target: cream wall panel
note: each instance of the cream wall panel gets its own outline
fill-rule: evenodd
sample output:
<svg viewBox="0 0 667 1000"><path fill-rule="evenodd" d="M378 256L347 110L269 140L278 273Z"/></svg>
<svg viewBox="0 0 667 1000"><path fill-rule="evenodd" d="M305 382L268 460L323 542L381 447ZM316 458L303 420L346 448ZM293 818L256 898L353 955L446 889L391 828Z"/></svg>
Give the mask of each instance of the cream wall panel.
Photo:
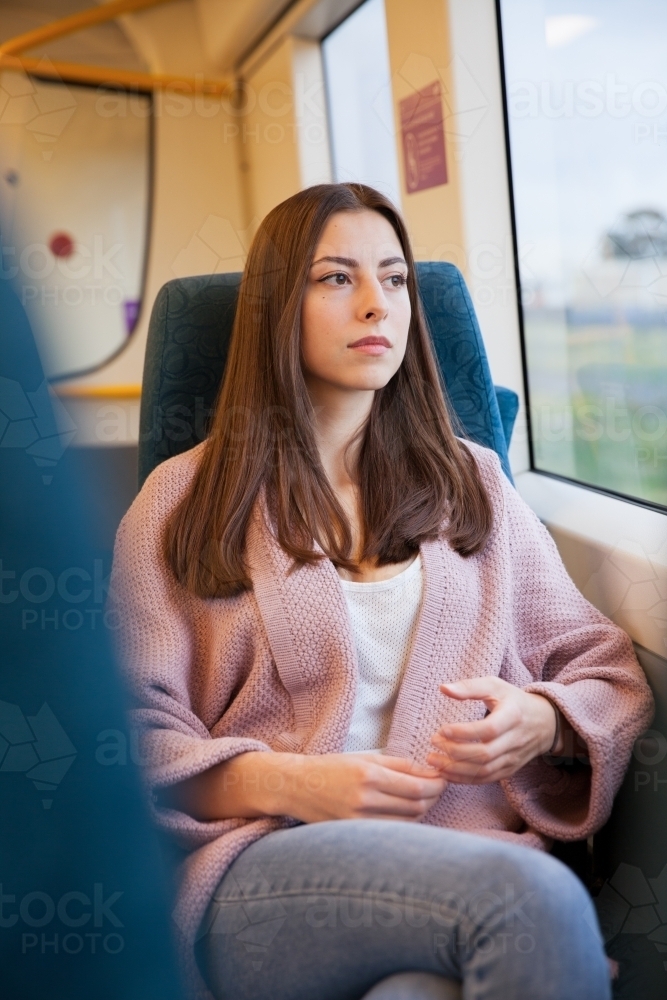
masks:
<svg viewBox="0 0 667 1000"><path fill-rule="evenodd" d="M155 296L165 282L179 275L235 270L243 266L248 219L245 210L239 158L240 119L224 100L156 92L154 196L146 287L139 324L127 348L117 358L96 373L71 382L76 386L124 385L141 383L148 323ZM123 19L123 26L153 71L199 74L205 62L193 4L178 2ZM82 437L90 440L91 429L81 428Z"/></svg>
<svg viewBox="0 0 667 1000"><path fill-rule="evenodd" d="M293 81L293 40L289 37L284 39L268 58L246 82L246 98L248 109L241 126L241 153L248 185L248 200L254 230L270 209L300 189L300 165L295 115Z"/></svg>
<svg viewBox="0 0 667 1000"><path fill-rule="evenodd" d="M569 574L587 599L629 633L634 641L662 657L667 657L667 519L664 514L621 499L528 471L518 476L515 483L519 492L548 528L555 540Z"/></svg>
<svg viewBox="0 0 667 1000"><path fill-rule="evenodd" d="M331 170L322 61L319 43L289 36L284 39L246 82L246 99L248 111L243 120L240 135L241 153L253 230L273 207L299 190L314 184L330 182Z"/></svg>
<svg viewBox="0 0 667 1000"><path fill-rule="evenodd" d="M459 167L453 152L452 131L455 113L450 48L449 26L445 0L385 0L397 144L401 177L404 216L408 225L417 260L447 260L455 263L465 271L466 265L460 201L461 197ZM410 194L406 190L400 130L399 102L436 80L440 81L443 98L443 115L445 123L445 149L448 180L446 184Z"/></svg>

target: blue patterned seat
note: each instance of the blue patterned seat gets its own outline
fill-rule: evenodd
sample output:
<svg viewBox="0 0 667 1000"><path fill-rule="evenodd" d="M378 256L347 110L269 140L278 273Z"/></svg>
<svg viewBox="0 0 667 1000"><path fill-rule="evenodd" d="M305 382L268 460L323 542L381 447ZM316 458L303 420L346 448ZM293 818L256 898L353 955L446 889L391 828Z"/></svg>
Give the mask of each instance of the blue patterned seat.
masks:
<svg viewBox="0 0 667 1000"><path fill-rule="evenodd" d="M139 454L139 486L157 464L192 447L205 437L226 361L241 276L240 272L178 279L168 282L157 295L150 323L143 381ZM483 343L473 306L461 273L455 266L441 261L417 264L420 291L452 411L461 434L496 451L510 479L507 448L518 406L517 394L507 389L494 389Z"/></svg>

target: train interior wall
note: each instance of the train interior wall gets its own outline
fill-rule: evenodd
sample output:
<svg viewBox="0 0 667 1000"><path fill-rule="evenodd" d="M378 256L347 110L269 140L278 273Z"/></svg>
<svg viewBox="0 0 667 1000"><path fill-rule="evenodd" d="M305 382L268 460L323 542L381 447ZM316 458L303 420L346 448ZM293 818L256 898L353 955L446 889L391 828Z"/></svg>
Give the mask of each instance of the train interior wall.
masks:
<svg viewBox="0 0 667 1000"><path fill-rule="evenodd" d="M161 285L176 276L241 270L258 222L275 204L306 185L337 178L320 39L358 5L348 0L286 4L275 0L176 0L153 9L121 17L118 22L44 47L44 58L101 59L158 73L178 73L198 77L232 74L245 83L239 100L167 89L145 96L109 91L96 94L98 117L109 125L100 139L99 158L105 157L116 130L142 131L146 157L139 168L147 178L141 225L126 238L134 240L134 286L116 308L135 295L131 336L82 373L60 379L54 386L70 423L73 440L60 461L82 464L90 470L91 504L99 512L100 545L110 554L116 525L135 494L141 376L151 306ZM390 113L385 124L393 138L400 202L419 260L451 260L461 268L469 285L485 341L494 382L516 390L521 402L510 455L514 476L530 475L513 249L495 4L488 0L385 0ZM21 139L2 152L3 204L20 201L22 167L19 150L29 147L48 199L59 208L33 223L30 240L47 246L51 230L60 228L86 244L94 270L97 239L102 254L100 289L118 258L103 255L119 241L112 214L101 219L97 230L81 235L86 224L76 215L77 144L68 140L84 101L81 89L63 83L59 103L40 106L39 86L3 72L0 90L3 121L14 115ZM406 180L400 130L401 100L431 84L440 87L444 113L447 183L410 193ZM0 4L0 33L4 38L78 7L67 0L31 0L30 12L12 0ZM580 537L544 514L576 581L591 580L591 557L602 565L614 546L582 549ZM47 308L68 291L73 301L88 278L39 277L39 256L22 289L28 303L44 295ZM628 620L632 637L655 655L664 656L664 638L645 617ZM540 514L551 509L528 479L522 491ZM115 180L99 175L96 196L101 207ZM602 591L591 598L618 619L612 598ZM56 178L73 177L71 201L60 195Z"/></svg>
<svg viewBox="0 0 667 1000"><path fill-rule="evenodd" d="M245 107L234 107L231 101L156 91L153 97L150 176L146 233L129 233L144 266L138 322L127 344L113 357L85 374L58 382L58 392L77 429L72 446L90 449L136 449L140 384L150 307L163 282L180 275L240 270L257 223L270 208L302 186L333 179L319 42L286 32L240 66L246 85ZM388 0L386 10L392 93L397 165L402 172L397 102L427 82L440 81L446 104L448 184L413 194L402 193L402 205L419 259L451 259L462 268L473 288L482 279L498 283L494 260L480 260L479 233L466 233L476 222L464 217L464 184L475 185L487 133L500 111L496 42L489 30L485 52L477 45L474 55L490 78L484 94L470 85L481 76L451 56L452 29L463 35L493 17L493 4L476 0L474 17L430 0L415 0L408 11L405 4ZM123 31L125 50L118 58L160 72L207 74L228 72L264 24L269 23L279 4L255 4L256 18L240 17L232 40L220 28L230 4L177 2L122 18L115 32ZM69 119L49 144L49 161L42 160L35 130L22 129L42 170L41 189L58 210L40 216L42 232L35 224L30 239L46 244L52 230L63 229L92 250L93 234L82 232L84 220L77 217L75 184L69 204L57 187L62 178L78 176L77 145L67 140L83 104L81 88L63 85L63 104L69 105ZM501 342L507 337L487 301L489 290L476 300L496 381L522 391L517 379L504 370L507 353ZM110 93L97 99L99 112L110 125L134 126L147 110L130 96ZM4 37L26 26L12 5L0 5L0 28ZM79 59L99 57L99 39L84 31L75 49ZM505 228L493 248L511 240L510 222L495 208L496 228ZM42 280L39 294L49 306L58 272ZM97 150L99 160L112 151L112 130ZM117 242L112 231L97 233L105 250ZM454 75L458 72L465 105L459 110ZM45 54L62 57L63 41L46 48ZM5 74L5 93L18 88L11 74ZM25 285L38 283L34 276L41 262L38 257ZM105 182L99 179L95 195L105 198ZM35 287L25 287L24 299L29 307ZM30 186L27 175L14 188L20 192ZM57 13L50 4L44 8L43 21ZM14 173L15 163L3 163L5 177ZM506 309L517 328L510 301ZM62 363L57 374L73 366ZM526 464L520 455L514 468ZM109 191L117 200L123 191Z"/></svg>

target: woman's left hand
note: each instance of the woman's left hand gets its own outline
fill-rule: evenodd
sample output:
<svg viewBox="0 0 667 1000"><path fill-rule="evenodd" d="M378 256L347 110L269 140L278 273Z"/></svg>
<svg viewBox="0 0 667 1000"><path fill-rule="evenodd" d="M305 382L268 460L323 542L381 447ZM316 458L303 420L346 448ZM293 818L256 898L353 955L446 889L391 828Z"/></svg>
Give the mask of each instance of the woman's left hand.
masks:
<svg viewBox="0 0 667 1000"><path fill-rule="evenodd" d="M490 711L484 719L467 723L444 724L432 738L432 743L438 750L428 755L427 763L439 769L447 780L456 783L481 784L494 782L512 775L532 759L549 751L555 738L557 722L556 709L548 699L540 695L527 692L497 677L479 677L439 686L444 695L460 700L475 699L484 701Z"/></svg>

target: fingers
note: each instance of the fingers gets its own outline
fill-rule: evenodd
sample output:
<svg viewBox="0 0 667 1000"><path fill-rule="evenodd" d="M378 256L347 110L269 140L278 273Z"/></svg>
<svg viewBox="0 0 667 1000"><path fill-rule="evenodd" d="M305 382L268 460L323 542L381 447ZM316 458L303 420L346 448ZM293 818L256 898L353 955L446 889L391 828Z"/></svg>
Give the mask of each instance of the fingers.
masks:
<svg viewBox="0 0 667 1000"><path fill-rule="evenodd" d="M378 793L367 798L359 812L363 817L374 818L382 817L387 818L403 818L416 820L424 816L438 801L439 795L415 799L394 796L382 793Z"/></svg>
<svg viewBox="0 0 667 1000"><path fill-rule="evenodd" d="M489 781L498 780L496 774L507 762L511 753L516 758L516 732L510 730L489 742L460 742L446 739L436 732L432 739L432 744L436 749L435 754L429 755L428 762L439 768L447 780L455 782Z"/></svg>
<svg viewBox="0 0 667 1000"><path fill-rule="evenodd" d="M509 751L517 745L516 733L508 731L495 739L485 742L472 741L460 742L447 739L438 733L434 734L431 741L435 749L451 760L458 762L468 762L476 764L487 764Z"/></svg>
<svg viewBox="0 0 667 1000"><path fill-rule="evenodd" d="M329 818L388 818L418 821L437 802L447 785L446 779L438 769L406 759L368 753L331 755L325 760L319 761L324 783L318 792L316 806L308 812L307 821Z"/></svg>
<svg viewBox="0 0 667 1000"><path fill-rule="evenodd" d="M359 754L365 758L388 769L409 774L418 777L434 777L434 769L425 764L421 764L407 758L403 758L395 757L383 754Z"/></svg>
<svg viewBox="0 0 667 1000"><path fill-rule="evenodd" d="M378 792L405 799L416 800L440 797L446 785L446 781L441 772L434 769L432 771L433 777L425 778L418 778L393 771L385 771L377 776L372 782Z"/></svg>
<svg viewBox="0 0 667 1000"><path fill-rule="evenodd" d="M364 775L364 787L392 797L411 800L437 799L445 789L446 782L440 771L429 766L419 765L406 759L389 757L382 755L374 755L365 766L371 765Z"/></svg>
<svg viewBox="0 0 667 1000"><path fill-rule="evenodd" d="M468 742L480 741L487 742L494 740L508 731L515 725L515 713L510 710L506 710L504 706L500 706L483 719L466 723L448 723L441 726L436 734L451 741Z"/></svg>
<svg viewBox="0 0 667 1000"><path fill-rule="evenodd" d="M338 773L337 781L342 780L342 775L349 776L344 779L369 791L374 791L400 798L415 800L433 797L437 798L444 790L446 783L440 770L426 764L421 764L406 758L400 758L374 753L356 753L354 754L336 755L338 768L342 765L344 771Z"/></svg>
<svg viewBox="0 0 667 1000"><path fill-rule="evenodd" d="M475 699L482 700L489 704L494 704L507 693L508 689L513 689L513 685L495 676L489 676L478 678L470 678L450 683L440 685L440 690L446 695L458 700Z"/></svg>
<svg viewBox="0 0 667 1000"><path fill-rule="evenodd" d="M429 754L428 760L435 766L441 769L443 774L450 783L483 784L495 782L511 776L517 769L517 763L515 755L511 753L506 753L492 761L484 764L467 761L452 761L449 757L436 753Z"/></svg>
<svg viewBox="0 0 667 1000"><path fill-rule="evenodd" d="M483 719L465 723L445 723L438 731L438 735L448 740L469 743L480 741L484 743L494 740L516 727L521 722L521 713L517 704L517 698L521 693L516 687L496 677L474 678L452 684L441 685L442 692L458 699L469 698L484 701L491 709L490 713Z"/></svg>
<svg viewBox="0 0 667 1000"><path fill-rule="evenodd" d="M372 815L356 818L362 818L377 819L412 823L416 823L420 821L426 813L415 815L402 815L388 812L384 813L373 813Z"/></svg>

